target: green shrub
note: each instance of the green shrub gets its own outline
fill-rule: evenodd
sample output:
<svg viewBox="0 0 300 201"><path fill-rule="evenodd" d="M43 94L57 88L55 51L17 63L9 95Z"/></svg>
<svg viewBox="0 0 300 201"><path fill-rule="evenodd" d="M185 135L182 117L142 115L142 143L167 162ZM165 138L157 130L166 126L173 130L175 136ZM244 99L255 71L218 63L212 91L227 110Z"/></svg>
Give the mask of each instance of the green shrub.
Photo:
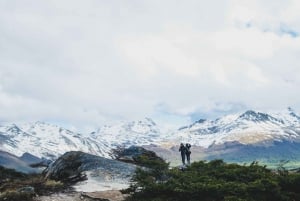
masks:
<svg viewBox="0 0 300 201"><path fill-rule="evenodd" d="M21 192L12 191L8 191L8 192L1 193L0 196L0 201L32 201L34 195L29 193Z"/></svg>
<svg viewBox="0 0 300 201"><path fill-rule="evenodd" d="M268 169L264 166L260 166L256 161L249 165L228 164L220 160L215 160L208 162L203 161L195 162L183 170L176 168L169 169L166 163L159 165L152 169L138 169L133 178L133 183L127 191L132 195L126 199L129 201L153 201L157 200L172 201L237 201L241 200L246 201L269 201L274 200L279 201L300 200L300 174L285 172L285 174L280 174L283 172L275 172Z"/></svg>
<svg viewBox="0 0 300 201"><path fill-rule="evenodd" d="M27 177L27 175L23 173L19 172L18 172L13 169L3 168L5 167L0 166L0 180L9 179L16 179L23 178Z"/></svg>

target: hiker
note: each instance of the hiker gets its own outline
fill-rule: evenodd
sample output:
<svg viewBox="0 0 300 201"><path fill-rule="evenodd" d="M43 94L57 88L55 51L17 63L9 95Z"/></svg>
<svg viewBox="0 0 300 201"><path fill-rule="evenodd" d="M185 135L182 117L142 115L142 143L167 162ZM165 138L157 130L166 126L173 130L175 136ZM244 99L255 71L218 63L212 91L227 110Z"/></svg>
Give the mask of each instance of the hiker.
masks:
<svg viewBox="0 0 300 201"><path fill-rule="evenodd" d="M182 142L180 145L179 151L181 152L182 164L185 165L185 158L186 152L186 148Z"/></svg>
<svg viewBox="0 0 300 201"><path fill-rule="evenodd" d="M187 163L190 164L190 157L191 153L190 148L191 148L191 144L187 143L186 143L185 147L186 149L186 153Z"/></svg>

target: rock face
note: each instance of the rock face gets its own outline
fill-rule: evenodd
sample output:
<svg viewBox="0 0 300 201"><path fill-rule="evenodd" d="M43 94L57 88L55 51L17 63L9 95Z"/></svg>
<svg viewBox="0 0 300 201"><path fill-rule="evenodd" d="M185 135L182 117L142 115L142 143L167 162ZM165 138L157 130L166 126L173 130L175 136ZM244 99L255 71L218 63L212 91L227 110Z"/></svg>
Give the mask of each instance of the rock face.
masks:
<svg viewBox="0 0 300 201"><path fill-rule="evenodd" d="M103 180L109 177L111 181L117 180L128 181L134 172L136 167L134 165L130 164L93 155L77 151L73 151L66 153L62 156L57 159L45 172L46 178L68 182L76 181L82 179L85 172L88 171L92 171L93 175Z"/></svg>

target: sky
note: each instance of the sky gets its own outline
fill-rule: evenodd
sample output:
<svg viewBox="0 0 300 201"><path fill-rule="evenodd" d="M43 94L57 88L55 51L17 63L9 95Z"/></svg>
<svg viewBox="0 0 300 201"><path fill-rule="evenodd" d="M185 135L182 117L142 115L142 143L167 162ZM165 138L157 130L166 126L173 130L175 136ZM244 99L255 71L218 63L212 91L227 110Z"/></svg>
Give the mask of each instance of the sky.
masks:
<svg viewBox="0 0 300 201"><path fill-rule="evenodd" d="M131 120L149 117L162 124L181 126L200 118L211 118L248 109L261 110L281 110L290 106L300 112L300 97L299 93L300 79L300 0L213 0L209 1L199 0L178 1L174 0L62 0L39 1L35 0L0 0L0 122L11 122L46 121L65 125L80 130L88 130L104 124L109 124L123 120Z"/></svg>

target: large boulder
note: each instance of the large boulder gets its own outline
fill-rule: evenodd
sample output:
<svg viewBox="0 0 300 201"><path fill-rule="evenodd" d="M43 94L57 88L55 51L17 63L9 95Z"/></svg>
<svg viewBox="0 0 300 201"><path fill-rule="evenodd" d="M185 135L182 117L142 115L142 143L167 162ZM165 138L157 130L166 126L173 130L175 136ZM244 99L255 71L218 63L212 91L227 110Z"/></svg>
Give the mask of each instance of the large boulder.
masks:
<svg viewBox="0 0 300 201"><path fill-rule="evenodd" d="M60 157L52 164L46 169L45 173L45 177L48 178L65 182L76 182L80 180L84 179L84 175L86 171L90 171L97 172L97 176L102 178L106 178L106 177L111 175L115 178L127 180L132 176L136 168L134 165L93 155L78 151L72 151L66 153Z"/></svg>
<svg viewBox="0 0 300 201"><path fill-rule="evenodd" d="M128 148L119 148L114 150L114 155L117 160L129 163L135 164L141 166L149 166L149 162L160 163L164 163L164 160L160 157L154 152L146 149L142 147L136 146L131 146Z"/></svg>

